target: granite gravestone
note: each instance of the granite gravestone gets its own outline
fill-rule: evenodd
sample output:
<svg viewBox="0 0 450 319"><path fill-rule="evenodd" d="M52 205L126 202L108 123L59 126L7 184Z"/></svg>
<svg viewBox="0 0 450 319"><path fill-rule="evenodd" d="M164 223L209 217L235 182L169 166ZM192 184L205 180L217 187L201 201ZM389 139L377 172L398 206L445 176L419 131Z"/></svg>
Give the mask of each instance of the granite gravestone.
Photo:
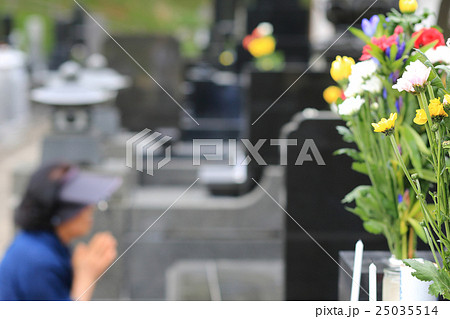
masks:
<svg viewBox="0 0 450 319"><path fill-rule="evenodd" d="M298 140L299 147L289 146L287 154L288 165L285 171L285 181L287 192L287 211L296 222L286 216L285 221L285 268L286 300L337 300L338 276L338 251L343 250L353 250L358 239L362 239L367 249L387 250L387 246L383 237L371 235L364 231L361 220L356 216L346 211L341 201L345 195L357 186L369 183L368 179L364 176L351 170L351 159L344 156L333 156L334 150L350 146L343 142L341 137L335 127L344 123L332 112L317 112L304 112L296 117L295 121L286 126L283 133L284 137ZM306 139L312 139L317 147L325 164L320 166L314 161L306 161L301 165L295 165L303 143Z"/></svg>

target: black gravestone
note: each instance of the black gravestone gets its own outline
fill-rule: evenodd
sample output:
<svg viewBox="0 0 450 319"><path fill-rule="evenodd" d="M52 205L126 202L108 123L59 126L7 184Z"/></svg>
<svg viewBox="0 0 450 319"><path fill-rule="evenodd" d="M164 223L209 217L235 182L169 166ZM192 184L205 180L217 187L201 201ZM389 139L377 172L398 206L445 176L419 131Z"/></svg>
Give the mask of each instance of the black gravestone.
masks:
<svg viewBox="0 0 450 319"><path fill-rule="evenodd" d="M339 267L337 263L339 250L353 250L358 239L362 239L367 249L387 250L387 245L383 237L369 234L364 231L361 220L356 216L346 211L341 201L347 193L359 185L366 185L370 182L366 177L351 170L351 159L344 156L334 156L333 151L350 145L343 142L341 136L337 133L336 126L345 124L333 113L315 111L297 115L294 121L285 126L282 136L288 138L297 140L298 147L288 146L287 158L288 164L285 170L287 195L287 211L317 242L313 241L291 218L286 217L285 258L286 300L337 300L338 274ZM295 165L305 139L312 139L317 147L326 165L320 166L314 161L306 161L300 166ZM310 150L309 154L314 158L313 154Z"/></svg>
<svg viewBox="0 0 450 319"><path fill-rule="evenodd" d="M296 0L257 0L248 8L247 25L247 31L249 35L261 22L268 22L272 24L274 28L274 35L277 41L277 49L283 52L287 61L294 62L298 61L307 62L310 56L310 48L308 36L309 30L309 8L303 6Z"/></svg>
<svg viewBox="0 0 450 319"><path fill-rule="evenodd" d="M277 72L260 72L250 67L245 70L246 74L249 80L249 87L247 91L247 101L249 117L249 124L250 140L254 146L259 139L279 139L281 128L292 119L293 115L306 108L325 109L329 108L328 104L324 101L322 95L324 89L334 83L328 73L307 71L307 65L300 63L289 63L283 71ZM260 154L268 164L279 165L279 155L278 148L265 143L261 149Z"/></svg>
<svg viewBox="0 0 450 319"><path fill-rule="evenodd" d="M108 40L105 45L104 53L109 62L109 66L122 74L130 76L134 80L131 87L119 92L117 103L121 113L123 126L132 131L139 131L145 128L154 129L158 127L178 127L181 108L158 86L161 85L177 102L182 103L180 89L182 65L180 56L178 43L174 38L166 36L144 35L116 35L115 40L154 78L155 82L130 58L121 49L114 41Z"/></svg>

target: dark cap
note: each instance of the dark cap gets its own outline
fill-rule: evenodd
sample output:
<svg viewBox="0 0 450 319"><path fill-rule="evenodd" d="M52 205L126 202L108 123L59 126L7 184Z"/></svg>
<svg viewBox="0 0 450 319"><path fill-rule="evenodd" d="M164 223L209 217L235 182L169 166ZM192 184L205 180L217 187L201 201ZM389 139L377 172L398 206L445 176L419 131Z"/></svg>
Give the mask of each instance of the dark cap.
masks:
<svg viewBox="0 0 450 319"><path fill-rule="evenodd" d="M15 218L16 223L22 228L28 230L37 230L50 229L59 224L75 216L85 207L89 205L95 204L110 197L121 185L121 178L103 176L96 174L82 172L78 167L67 164L59 163L44 166L39 169L32 175L23 199L16 211Z"/></svg>

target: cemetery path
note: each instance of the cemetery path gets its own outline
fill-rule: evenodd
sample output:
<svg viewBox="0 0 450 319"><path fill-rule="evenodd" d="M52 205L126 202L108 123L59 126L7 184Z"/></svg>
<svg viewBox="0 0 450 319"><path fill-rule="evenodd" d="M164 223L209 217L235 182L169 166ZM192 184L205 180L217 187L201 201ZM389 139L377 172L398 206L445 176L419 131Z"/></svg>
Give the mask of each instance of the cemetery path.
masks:
<svg viewBox="0 0 450 319"><path fill-rule="evenodd" d="M13 214L13 210L19 199L13 195L14 176L14 172L25 166L35 166L40 159L41 143L45 134L49 129L49 124L47 118L40 117L36 121L36 117L32 117L34 123L27 127L26 131L15 137L13 142L0 145L0 237L0 260L3 255L14 235Z"/></svg>

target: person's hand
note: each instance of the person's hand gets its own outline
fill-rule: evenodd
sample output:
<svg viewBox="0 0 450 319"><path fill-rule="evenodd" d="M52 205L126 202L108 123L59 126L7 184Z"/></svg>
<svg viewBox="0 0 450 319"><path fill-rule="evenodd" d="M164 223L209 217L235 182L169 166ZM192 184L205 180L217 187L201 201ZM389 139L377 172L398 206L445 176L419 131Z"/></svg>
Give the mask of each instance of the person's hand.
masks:
<svg viewBox="0 0 450 319"><path fill-rule="evenodd" d="M74 277L79 277L88 278L91 280L96 280L111 264L117 256L117 243L113 236L107 232L96 234L87 245L83 243L78 244L75 249L72 258L72 264L74 272Z"/></svg>

